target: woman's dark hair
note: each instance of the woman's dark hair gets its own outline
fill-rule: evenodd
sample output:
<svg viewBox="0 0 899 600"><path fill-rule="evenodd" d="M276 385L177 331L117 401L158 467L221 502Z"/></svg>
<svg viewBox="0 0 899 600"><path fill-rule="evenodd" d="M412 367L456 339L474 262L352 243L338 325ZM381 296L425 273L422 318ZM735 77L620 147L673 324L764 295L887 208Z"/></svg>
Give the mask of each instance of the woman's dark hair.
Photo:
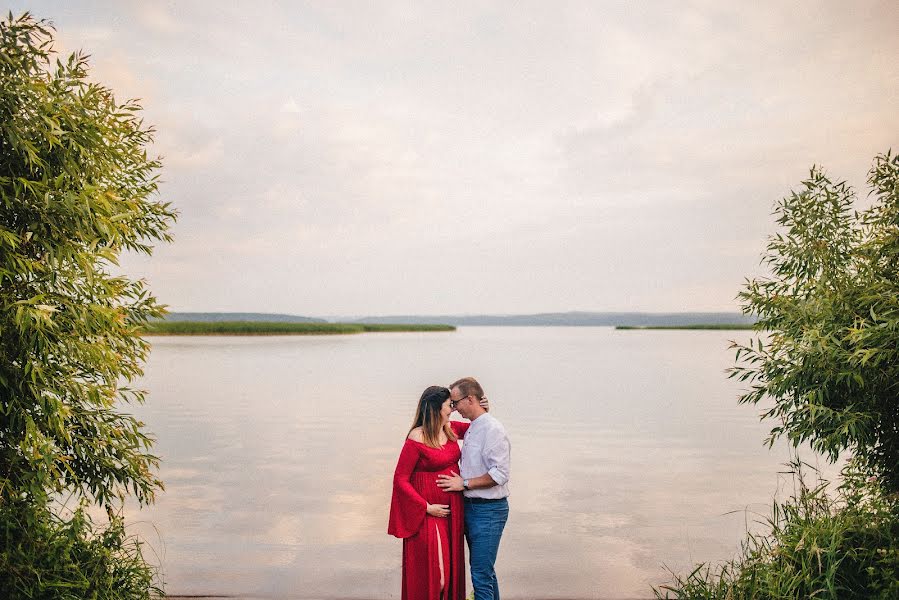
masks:
<svg viewBox="0 0 899 600"><path fill-rule="evenodd" d="M441 417L440 412L444 403L450 396L449 389L439 386L428 386L421 395L410 432L417 427L421 427L423 443L430 447L440 448L439 437L441 426ZM455 441L457 438L448 422L443 429L448 439Z"/></svg>

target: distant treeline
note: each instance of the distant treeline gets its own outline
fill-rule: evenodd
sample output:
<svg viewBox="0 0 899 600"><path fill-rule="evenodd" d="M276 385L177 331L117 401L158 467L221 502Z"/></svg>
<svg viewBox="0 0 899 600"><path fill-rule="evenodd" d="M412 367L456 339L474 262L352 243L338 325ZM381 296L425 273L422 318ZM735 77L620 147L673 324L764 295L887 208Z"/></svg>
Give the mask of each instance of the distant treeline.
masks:
<svg viewBox="0 0 899 600"><path fill-rule="evenodd" d="M156 321L147 325L144 331L148 335L328 335L351 334L370 332L411 332L454 331L456 327L439 324L371 324L349 323L305 322L222 321Z"/></svg>
<svg viewBox="0 0 899 600"><path fill-rule="evenodd" d="M381 316L320 318L282 314L254 313L186 313L172 312L166 316L165 321L237 321L325 323L331 320L343 323L408 325L440 323L455 326L601 326L609 327L620 326L632 326L737 325L750 325L755 322L754 316L733 312L691 312L669 313L613 312L597 312L569 311L571 312L506 315L405 315Z"/></svg>
<svg viewBox="0 0 899 600"><path fill-rule="evenodd" d="M619 325L614 328L618 330L753 330L754 324L693 324L691 325L663 325L641 326Z"/></svg>
<svg viewBox="0 0 899 600"><path fill-rule="evenodd" d="M409 315L359 318L351 321L370 323L408 323L431 322L445 323L457 326L569 326L573 327L592 326L614 327L619 326L671 326L717 324L727 325L742 324L750 325L755 321L754 317L738 313L720 312L649 313L627 312L583 312L574 311L559 313L545 313L514 315L441 315L425 316Z"/></svg>

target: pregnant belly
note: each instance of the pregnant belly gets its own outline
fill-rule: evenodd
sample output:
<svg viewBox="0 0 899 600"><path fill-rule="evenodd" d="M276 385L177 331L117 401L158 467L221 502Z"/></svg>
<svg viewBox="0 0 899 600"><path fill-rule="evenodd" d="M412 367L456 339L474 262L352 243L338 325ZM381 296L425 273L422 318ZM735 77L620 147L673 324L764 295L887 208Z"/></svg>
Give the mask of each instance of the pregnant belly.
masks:
<svg viewBox="0 0 899 600"><path fill-rule="evenodd" d="M418 472L413 474L412 481L413 486L426 501L431 504L449 504L452 497L457 496L459 492L446 492L437 486L437 476L445 472ZM448 468L445 473L450 474Z"/></svg>

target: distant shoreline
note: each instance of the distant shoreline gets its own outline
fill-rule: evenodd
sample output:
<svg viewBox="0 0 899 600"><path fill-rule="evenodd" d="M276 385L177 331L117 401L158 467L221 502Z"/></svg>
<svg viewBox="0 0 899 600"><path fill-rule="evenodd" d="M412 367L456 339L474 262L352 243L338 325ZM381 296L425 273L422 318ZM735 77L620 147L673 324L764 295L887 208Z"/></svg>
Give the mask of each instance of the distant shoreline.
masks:
<svg viewBox="0 0 899 600"><path fill-rule="evenodd" d="M556 327L673 326L718 324L726 325L741 324L751 325L756 320L754 316L733 312L685 312L679 313L595 312L572 311L556 313L513 314L476 314L460 315L446 314L418 315L414 314L373 316L333 316L319 317L272 313L228 312L170 312L162 320L169 322L179 321L200 322L285 322L403 325L442 324L458 327L488 326L541 327L551 326Z"/></svg>
<svg viewBox="0 0 899 600"><path fill-rule="evenodd" d="M457 327L441 324L372 324L350 323L294 322L234 321L211 322L205 321L159 321L148 324L140 335L149 336L208 336L212 335L233 336L313 335L348 335L366 333L391 332L438 332L455 331Z"/></svg>
<svg viewBox="0 0 899 600"><path fill-rule="evenodd" d="M615 330L750 330L754 329L754 325L750 324L693 324L689 325L659 325L637 326L623 325L615 326Z"/></svg>

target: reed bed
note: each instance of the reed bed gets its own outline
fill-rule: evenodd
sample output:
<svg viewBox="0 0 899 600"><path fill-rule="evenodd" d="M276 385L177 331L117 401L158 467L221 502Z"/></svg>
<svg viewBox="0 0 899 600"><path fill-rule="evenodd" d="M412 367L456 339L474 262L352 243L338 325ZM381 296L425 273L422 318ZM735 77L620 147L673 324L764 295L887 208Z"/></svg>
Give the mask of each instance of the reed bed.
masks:
<svg viewBox="0 0 899 600"><path fill-rule="evenodd" d="M195 321L156 321L148 324L142 332L146 335L334 335L356 334L370 332L417 332L454 331L456 327L439 324L375 324L353 323L306 323L239 321L205 322Z"/></svg>

